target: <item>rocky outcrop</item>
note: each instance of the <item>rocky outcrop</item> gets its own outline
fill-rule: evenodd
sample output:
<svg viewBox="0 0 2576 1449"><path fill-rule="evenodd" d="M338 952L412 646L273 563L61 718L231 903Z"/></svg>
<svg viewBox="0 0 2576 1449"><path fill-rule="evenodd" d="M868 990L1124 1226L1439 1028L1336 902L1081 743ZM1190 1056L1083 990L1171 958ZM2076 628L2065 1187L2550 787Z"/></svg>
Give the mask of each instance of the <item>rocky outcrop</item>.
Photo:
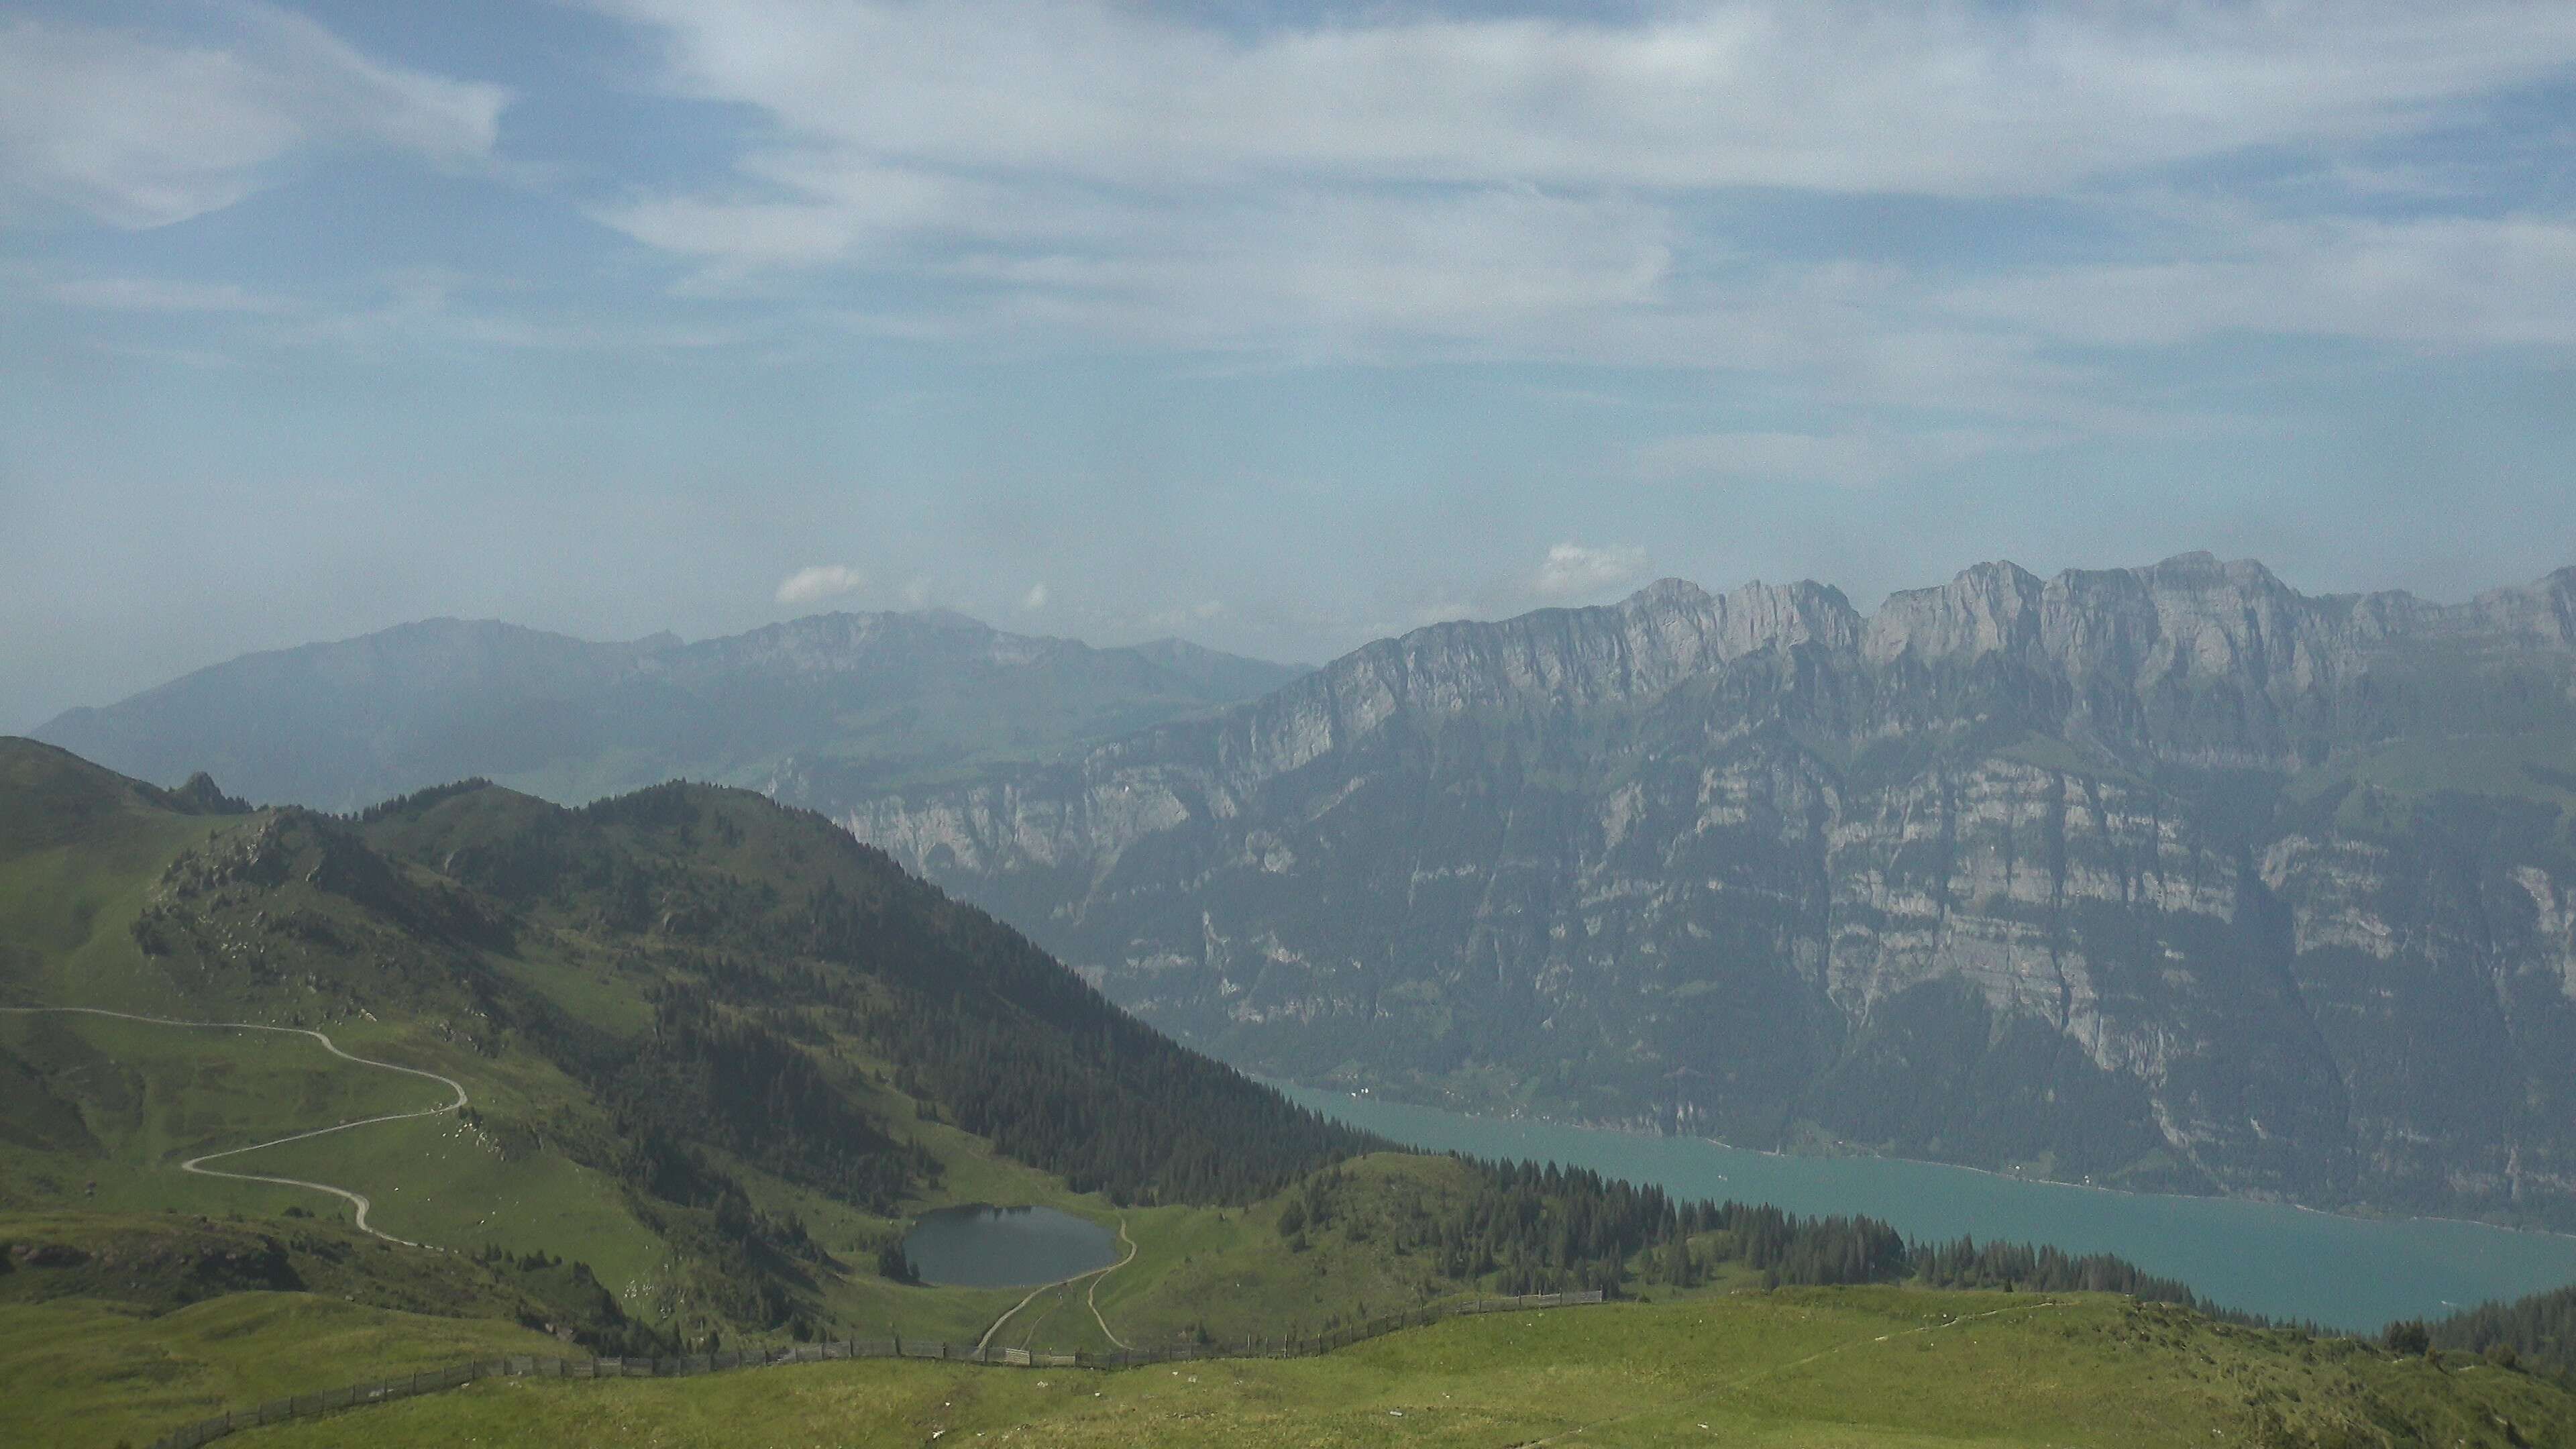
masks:
<svg viewBox="0 0 2576 1449"><path fill-rule="evenodd" d="M1998 562L1861 615L1829 587L1756 585L1721 596L1667 580L1618 605L1435 627L1371 645L1252 703L1126 736L1069 761L833 804L850 829L1020 925L1146 1018L1261 1071L1374 1083L1452 1102L1695 1131L1766 1145L1816 1139L2095 1180L2576 1222L2576 758L2576 654L2565 628L2571 572L2454 607L2397 594L2303 597L2259 566L2192 555L2144 568L2036 576Z"/></svg>

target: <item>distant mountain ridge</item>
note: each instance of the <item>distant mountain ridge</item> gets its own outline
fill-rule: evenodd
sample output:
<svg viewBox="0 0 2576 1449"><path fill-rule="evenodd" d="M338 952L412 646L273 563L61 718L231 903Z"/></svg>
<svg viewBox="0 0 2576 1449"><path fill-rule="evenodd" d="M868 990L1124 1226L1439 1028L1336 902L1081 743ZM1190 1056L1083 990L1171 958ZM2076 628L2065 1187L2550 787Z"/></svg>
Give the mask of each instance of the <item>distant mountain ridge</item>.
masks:
<svg viewBox="0 0 2576 1449"><path fill-rule="evenodd" d="M1759 1144L1832 1143L2122 1183L2576 1223L2576 568L2447 607L2399 593L2302 596L2258 564L2197 555L2042 580L2008 563L1983 564L1863 615L1828 585L1750 585L1722 596L1670 579L1615 605L1435 626L1369 645L1252 703L1114 739L1075 759L825 804L857 834L1023 927L1134 1011L1245 1066L1293 1077L1375 1082L1446 1101L1675 1128Z"/></svg>
<svg viewBox="0 0 2576 1449"><path fill-rule="evenodd" d="M427 620L344 641L244 656L103 708L72 709L33 735L136 777L172 784L202 769L251 798L343 810L457 777L485 776L559 800L582 801L678 777L771 788L782 775L853 787L1000 758L1040 758L1125 731L1253 696L1300 672L1171 640L1101 650L1070 640L1008 634L951 611L820 615L687 645L667 633L628 643L596 643L492 621Z"/></svg>

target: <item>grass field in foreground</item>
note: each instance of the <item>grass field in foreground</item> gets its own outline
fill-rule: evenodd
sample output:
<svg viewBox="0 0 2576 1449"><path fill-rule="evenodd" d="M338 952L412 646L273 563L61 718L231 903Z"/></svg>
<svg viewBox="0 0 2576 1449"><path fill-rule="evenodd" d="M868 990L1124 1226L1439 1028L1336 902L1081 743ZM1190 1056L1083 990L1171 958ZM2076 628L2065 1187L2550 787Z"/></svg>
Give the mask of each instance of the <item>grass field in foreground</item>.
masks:
<svg viewBox="0 0 2576 1449"><path fill-rule="evenodd" d="M910 1361L829 1363L678 1380L589 1382L497 1381L347 1417L250 1432L244 1449L315 1449L328 1445L646 1445L672 1449L997 1443L1044 1446L1505 1445L1571 1440L1586 1445L1888 1446L2566 1444L2576 1435L2576 1398L2549 1382L2480 1365L2446 1369L2362 1347L2228 1328L2173 1309L2112 1298L1856 1289L1743 1294L1454 1320L1307 1361L1224 1360L1114 1372L1008 1370Z"/></svg>
<svg viewBox="0 0 2576 1449"><path fill-rule="evenodd" d="M30 1446L143 1444L184 1423L259 1400L506 1353L561 1353L564 1347L542 1334L494 1320L440 1318L375 1309L299 1293L236 1294L149 1318L126 1306L84 1299L0 1305L0 1362L7 1365L5 1392L0 1392L0 1444Z"/></svg>

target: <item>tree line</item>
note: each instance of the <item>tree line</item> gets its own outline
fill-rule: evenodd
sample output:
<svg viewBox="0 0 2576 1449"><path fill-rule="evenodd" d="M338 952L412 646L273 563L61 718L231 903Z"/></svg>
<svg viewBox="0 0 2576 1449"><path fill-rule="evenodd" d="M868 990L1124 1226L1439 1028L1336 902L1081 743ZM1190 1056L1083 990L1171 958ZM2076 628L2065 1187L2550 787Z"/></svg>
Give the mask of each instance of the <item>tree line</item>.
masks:
<svg viewBox="0 0 2576 1449"><path fill-rule="evenodd" d="M2410 1321L2391 1324L2385 1336L2393 1349L2420 1352L2428 1348L2472 1352L2498 1362L2576 1379L2576 1285L2504 1302L2493 1302L2466 1309L2434 1322Z"/></svg>
<svg viewBox="0 0 2576 1449"><path fill-rule="evenodd" d="M2153 1275L2111 1254L2074 1255L2054 1247L1973 1240L1911 1242L1885 1221L1862 1215L1801 1216L1768 1204L1676 1198L1659 1188L1553 1164L1487 1161L1451 1154L1468 1172L1439 1187L1410 1183L1366 1184L1345 1166L1315 1173L1287 1197L1277 1227L1292 1252L1304 1249L1314 1234L1339 1232L1363 1242L1383 1234L1397 1252L1422 1252L1448 1280L1506 1293L1600 1289L1614 1297L1648 1284L1693 1289L1728 1267L1750 1270L1765 1287L1845 1285L1911 1280L1942 1288L2114 1293L2169 1303L2241 1324L2270 1327L2267 1320L2207 1303L2180 1280ZM2576 1311L2576 1290L2571 1290L2558 1311Z"/></svg>

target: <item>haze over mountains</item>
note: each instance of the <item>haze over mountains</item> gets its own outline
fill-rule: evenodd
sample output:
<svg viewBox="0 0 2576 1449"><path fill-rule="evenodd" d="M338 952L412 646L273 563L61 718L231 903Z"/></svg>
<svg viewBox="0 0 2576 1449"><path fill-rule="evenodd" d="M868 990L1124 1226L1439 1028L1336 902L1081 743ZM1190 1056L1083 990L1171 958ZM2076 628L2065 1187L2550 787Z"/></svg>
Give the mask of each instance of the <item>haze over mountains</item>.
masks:
<svg viewBox="0 0 2576 1449"><path fill-rule="evenodd" d="M1749 586L1721 596L1669 579L1615 605L1442 625L1372 644L1310 674L1178 648L1136 651L1017 639L952 616L828 616L703 645L589 645L495 625L436 624L224 665L113 708L65 715L40 736L132 773L172 782L203 766L234 793L343 806L406 786L479 773L568 799L681 773L752 784L814 809L1023 929L1145 1019L1242 1066L1447 1101L1784 1145L1877 1150L2140 1187L2261 1193L2316 1204L2576 1221L2576 569L2448 607L2400 594L2304 597L2258 566L2191 554L2149 567L2036 576L1996 562L1863 615L1828 585Z"/></svg>
<svg viewBox="0 0 2576 1449"><path fill-rule="evenodd" d="M1439 626L1369 646L1253 704L1101 745L1080 759L859 801L839 812L850 828L1032 933L1136 1012L1243 1065L1289 1076L1381 1085L1460 1104L1678 1129L1752 1145L1837 1144L2142 1187L2255 1192L2320 1204L2576 1220L2576 572L2444 607L2399 594L2305 598L2257 565L2189 555L2147 568L2035 576L1989 563L1863 616L1829 586L1750 586L1721 597L1669 580L1614 606Z"/></svg>
<svg viewBox="0 0 2576 1449"><path fill-rule="evenodd" d="M1301 672L1168 639L1119 649L1004 633L949 611L824 615L687 645L668 633L629 643L595 643L492 621L429 620L343 641L244 656L104 708L73 709L34 731L33 736L138 778L175 783L202 769L247 798L347 811L412 789L479 775L559 801L581 802L679 777L769 788L781 772L845 790L957 767L990 757L1033 758L1258 694Z"/></svg>

